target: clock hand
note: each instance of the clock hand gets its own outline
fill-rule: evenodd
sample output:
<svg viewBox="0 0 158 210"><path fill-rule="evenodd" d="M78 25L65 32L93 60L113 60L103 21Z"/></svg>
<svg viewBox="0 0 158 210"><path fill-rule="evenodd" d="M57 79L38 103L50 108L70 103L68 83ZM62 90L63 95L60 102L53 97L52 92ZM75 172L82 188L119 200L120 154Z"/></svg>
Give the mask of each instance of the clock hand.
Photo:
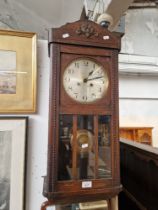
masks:
<svg viewBox="0 0 158 210"><path fill-rule="evenodd" d="M89 71L88 78L90 76L95 72L101 69L100 67L96 69L93 69L90 73Z"/></svg>
<svg viewBox="0 0 158 210"><path fill-rule="evenodd" d="M93 69L90 73L89 71L88 77L92 75L94 71Z"/></svg>
<svg viewBox="0 0 158 210"><path fill-rule="evenodd" d="M97 79L103 78L103 76L98 76L100 77L91 78L87 79L89 78L85 78L83 81L85 84L88 80L89 81Z"/></svg>

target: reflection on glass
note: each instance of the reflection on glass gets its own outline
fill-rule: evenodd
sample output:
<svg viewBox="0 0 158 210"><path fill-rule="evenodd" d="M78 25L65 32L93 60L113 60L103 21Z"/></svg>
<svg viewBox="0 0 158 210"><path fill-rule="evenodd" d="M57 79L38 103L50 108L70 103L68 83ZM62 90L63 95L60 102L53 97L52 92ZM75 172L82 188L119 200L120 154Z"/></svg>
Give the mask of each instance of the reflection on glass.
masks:
<svg viewBox="0 0 158 210"><path fill-rule="evenodd" d="M99 154L98 161L98 178L107 178L111 177L111 153L110 130L110 116L99 116L98 121L99 125L98 126L99 131L98 132L98 156Z"/></svg>
<svg viewBox="0 0 158 210"><path fill-rule="evenodd" d="M85 179L106 178L111 178L111 153L110 130L110 116L103 116L105 115L100 116L82 115L75 115L77 116L63 114L59 116L59 151L58 174L58 180L71 180L75 179L81 180Z"/></svg>
<svg viewBox="0 0 158 210"><path fill-rule="evenodd" d="M93 116L85 115L80 115L78 116L77 131L77 154L77 166L78 178L81 179L93 179L94 177L95 156L93 149L94 145L94 135L93 128L94 130Z"/></svg>
<svg viewBox="0 0 158 210"><path fill-rule="evenodd" d="M58 171L58 180L70 180L72 172L71 173L72 167L72 151L70 141L71 140L73 120L72 115L60 115L59 124L59 154Z"/></svg>

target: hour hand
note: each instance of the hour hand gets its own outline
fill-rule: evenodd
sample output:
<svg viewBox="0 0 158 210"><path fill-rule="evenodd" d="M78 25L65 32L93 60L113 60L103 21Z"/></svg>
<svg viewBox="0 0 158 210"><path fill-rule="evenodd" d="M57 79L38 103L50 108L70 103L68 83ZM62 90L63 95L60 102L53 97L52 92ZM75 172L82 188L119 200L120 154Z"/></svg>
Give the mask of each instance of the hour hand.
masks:
<svg viewBox="0 0 158 210"><path fill-rule="evenodd" d="M90 73L89 71L88 77L92 75L94 71L93 69Z"/></svg>

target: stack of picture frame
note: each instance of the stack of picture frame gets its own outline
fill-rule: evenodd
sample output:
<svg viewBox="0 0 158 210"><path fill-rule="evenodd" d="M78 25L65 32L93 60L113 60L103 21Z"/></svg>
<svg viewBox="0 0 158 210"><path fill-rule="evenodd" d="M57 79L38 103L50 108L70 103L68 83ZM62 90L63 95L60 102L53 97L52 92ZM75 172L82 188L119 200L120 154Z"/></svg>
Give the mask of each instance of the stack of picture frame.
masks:
<svg viewBox="0 0 158 210"><path fill-rule="evenodd" d="M22 210L24 206L25 178L25 165L28 119L28 114L36 112L36 86L37 64L36 52L37 48L37 38L36 33L5 30L0 30L0 210ZM22 116L24 114L27 116Z"/></svg>

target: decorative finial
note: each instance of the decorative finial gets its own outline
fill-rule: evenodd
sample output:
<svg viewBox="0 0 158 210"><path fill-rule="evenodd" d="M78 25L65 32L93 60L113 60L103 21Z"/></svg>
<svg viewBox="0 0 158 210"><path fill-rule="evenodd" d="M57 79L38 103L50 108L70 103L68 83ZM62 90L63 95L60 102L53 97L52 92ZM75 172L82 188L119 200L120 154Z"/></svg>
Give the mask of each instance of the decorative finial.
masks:
<svg viewBox="0 0 158 210"><path fill-rule="evenodd" d="M113 20L112 16L106 13L104 13L100 15L97 20L97 23L106 28L110 27L109 26L113 24Z"/></svg>

